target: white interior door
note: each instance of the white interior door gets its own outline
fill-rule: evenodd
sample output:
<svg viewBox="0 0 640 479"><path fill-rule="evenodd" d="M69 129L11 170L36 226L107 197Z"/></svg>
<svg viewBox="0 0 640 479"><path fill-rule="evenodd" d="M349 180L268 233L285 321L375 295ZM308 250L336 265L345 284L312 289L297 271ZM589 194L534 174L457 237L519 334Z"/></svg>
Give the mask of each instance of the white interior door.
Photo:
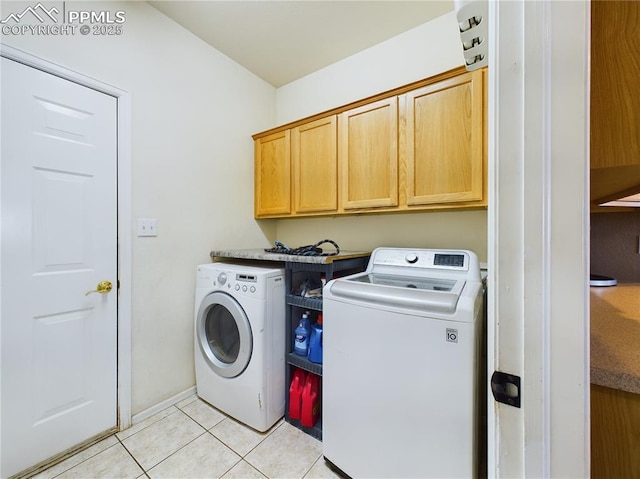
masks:
<svg viewBox="0 0 640 479"><path fill-rule="evenodd" d="M107 95L2 57L1 124L1 286L1 441L2 478L12 475L116 426L117 368L117 182L116 99ZM113 284L112 292L84 295L103 280Z"/></svg>

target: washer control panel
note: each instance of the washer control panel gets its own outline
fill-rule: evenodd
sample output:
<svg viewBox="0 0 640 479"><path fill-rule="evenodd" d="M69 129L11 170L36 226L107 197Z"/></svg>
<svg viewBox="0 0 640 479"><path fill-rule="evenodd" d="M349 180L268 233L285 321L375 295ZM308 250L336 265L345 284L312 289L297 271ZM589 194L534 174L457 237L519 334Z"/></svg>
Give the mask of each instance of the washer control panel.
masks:
<svg viewBox="0 0 640 479"><path fill-rule="evenodd" d="M255 267L237 268L236 265L199 265L197 269L197 288L205 288L227 292L234 296L258 299L264 299L271 284L276 283L284 282L284 270L274 269L265 269L264 272Z"/></svg>
<svg viewBox="0 0 640 479"><path fill-rule="evenodd" d="M255 283L258 281L257 276L248 274L236 274L236 283L234 287L235 290L244 292L255 293L256 291L256 287Z"/></svg>
<svg viewBox="0 0 640 479"><path fill-rule="evenodd" d="M465 271L469 269L470 256L467 251L421 250L411 250L393 249L389 248L387 249L379 249L374 252L370 261L377 265L394 266L400 267L405 266L414 266L415 268L436 269L456 269Z"/></svg>
<svg viewBox="0 0 640 479"><path fill-rule="evenodd" d="M418 248L378 248L373 251L366 271L392 275L399 275L423 277L448 277L465 278L471 280L480 280L480 271L477 256L472 251L466 250L422 249Z"/></svg>
<svg viewBox="0 0 640 479"><path fill-rule="evenodd" d="M257 278L251 276L247 278L244 277L248 275L236 275L236 280L241 282L237 282L234 287L235 291L239 291L252 293L256 293L256 286L253 284L241 284L245 281L253 282L253 283L257 282Z"/></svg>
<svg viewBox="0 0 640 479"><path fill-rule="evenodd" d="M217 277L217 282L214 280L214 286L222 287L223 290L227 289L232 291L246 293L249 295L254 295L258 289L259 279L257 275L249 274L226 272L220 272Z"/></svg>

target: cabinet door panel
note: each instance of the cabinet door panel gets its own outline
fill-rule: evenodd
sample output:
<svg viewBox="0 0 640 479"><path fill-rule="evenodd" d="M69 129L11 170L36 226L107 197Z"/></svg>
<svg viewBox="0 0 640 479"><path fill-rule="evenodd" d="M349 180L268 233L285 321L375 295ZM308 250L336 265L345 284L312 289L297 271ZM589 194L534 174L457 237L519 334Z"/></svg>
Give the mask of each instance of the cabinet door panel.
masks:
<svg viewBox="0 0 640 479"><path fill-rule="evenodd" d="M407 93L405 97L406 109L406 132L402 155L406 163L407 205L423 205L437 203L465 202L482 200L484 147L483 136L483 91L482 70L463 75Z"/></svg>
<svg viewBox="0 0 640 479"><path fill-rule="evenodd" d="M255 216L286 215L291 213L291 172L290 149L290 131L286 130L255 140Z"/></svg>
<svg viewBox="0 0 640 479"><path fill-rule="evenodd" d="M397 122L397 96L341 113L339 119L339 162L340 166L342 203L343 209L386 207L398 205L398 165L397 142L398 127Z"/></svg>
<svg viewBox="0 0 640 479"><path fill-rule="evenodd" d="M294 208L296 213L333 212L337 210L338 203L337 184L337 123L336 116L334 115L292 129L292 152L294 179Z"/></svg>
<svg viewBox="0 0 640 479"><path fill-rule="evenodd" d="M640 477L640 395L592 384L590 397L591 409L591 477L598 478L635 478Z"/></svg>
<svg viewBox="0 0 640 479"><path fill-rule="evenodd" d="M640 97L637 92L640 72L640 45L637 40L640 22L640 4L636 1L593 1L591 5L591 116L591 135L590 152L591 168L620 167L640 164ZM636 185L640 178L640 166L636 171ZM621 186L619 191L625 188Z"/></svg>

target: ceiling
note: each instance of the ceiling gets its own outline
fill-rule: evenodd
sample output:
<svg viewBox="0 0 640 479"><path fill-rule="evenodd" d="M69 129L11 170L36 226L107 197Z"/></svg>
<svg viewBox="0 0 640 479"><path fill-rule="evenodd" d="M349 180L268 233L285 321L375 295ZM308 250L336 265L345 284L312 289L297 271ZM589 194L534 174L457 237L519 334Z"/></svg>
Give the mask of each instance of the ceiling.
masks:
<svg viewBox="0 0 640 479"><path fill-rule="evenodd" d="M240 0L230 1L163 1L148 1L154 7L212 46L274 86L279 87L442 15L454 9L453 0L412 0L408 1L388 0L365 1L326 0L278 1L273 0L251 1Z"/></svg>

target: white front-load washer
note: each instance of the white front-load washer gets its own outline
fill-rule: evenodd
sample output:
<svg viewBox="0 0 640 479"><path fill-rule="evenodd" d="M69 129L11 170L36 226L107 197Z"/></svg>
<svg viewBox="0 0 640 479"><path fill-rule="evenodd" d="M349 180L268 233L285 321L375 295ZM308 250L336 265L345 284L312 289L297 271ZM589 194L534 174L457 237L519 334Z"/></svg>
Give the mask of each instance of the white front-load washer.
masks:
<svg viewBox="0 0 640 479"><path fill-rule="evenodd" d="M284 270L279 268L251 266L225 263L211 263L197 266L195 302L195 364L197 393L200 398L241 422L259 431L266 431L285 414L285 287Z"/></svg>

